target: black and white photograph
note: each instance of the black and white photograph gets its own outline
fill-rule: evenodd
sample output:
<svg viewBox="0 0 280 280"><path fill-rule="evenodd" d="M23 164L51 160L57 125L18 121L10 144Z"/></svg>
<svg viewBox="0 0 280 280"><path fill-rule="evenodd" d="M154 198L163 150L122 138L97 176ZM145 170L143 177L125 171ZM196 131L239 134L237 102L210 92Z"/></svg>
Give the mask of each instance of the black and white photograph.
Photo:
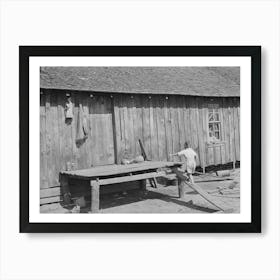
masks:
<svg viewBox="0 0 280 280"><path fill-rule="evenodd" d="M204 47L148 46L138 47L38 46L20 46L20 56L21 148L21 217L22 229L29 223L40 231L121 232L170 232L225 231L260 231L260 187L257 173L260 151L259 140L260 135L259 108L260 46L245 47Z"/></svg>
<svg viewBox="0 0 280 280"><path fill-rule="evenodd" d="M0 0L0 245L0 279L11 280L95 280L280 280L280 194L279 183L280 125L280 78L280 1L276 0L210 0L90 1L86 0L32 1Z"/></svg>
<svg viewBox="0 0 280 280"><path fill-rule="evenodd" d="M65 67L41 67L40 68L40 130L40 213L210 213L228 214L240 212L240 187L240 158L240 67Z"/></svg>

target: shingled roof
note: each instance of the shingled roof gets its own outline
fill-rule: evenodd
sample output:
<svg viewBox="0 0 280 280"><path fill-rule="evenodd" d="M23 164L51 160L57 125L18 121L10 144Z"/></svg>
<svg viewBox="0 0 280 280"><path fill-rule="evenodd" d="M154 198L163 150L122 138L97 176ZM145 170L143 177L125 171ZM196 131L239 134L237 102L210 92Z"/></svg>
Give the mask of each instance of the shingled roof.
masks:
<svg viewBox="0 0 280 280"><path fill-rule="evenodd" d="M208 96L214 97L223 96L240 96L240 67L40 67L40 87L47 89L77 90L82 91L117 93L158 94Z"/></svg>

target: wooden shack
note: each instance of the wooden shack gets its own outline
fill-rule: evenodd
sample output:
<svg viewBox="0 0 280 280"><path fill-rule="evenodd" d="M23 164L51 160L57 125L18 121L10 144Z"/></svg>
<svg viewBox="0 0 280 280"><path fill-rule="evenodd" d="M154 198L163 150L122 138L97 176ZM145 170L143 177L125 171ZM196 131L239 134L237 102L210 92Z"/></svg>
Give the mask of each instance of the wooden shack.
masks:
<svg viewBox="0 0 280 280"><path fill-rule="evenodd" d="M240 113L240 67L41 67L40 72L40 173L41 205L56 203L60 200L59 179L59 171L69 169L80 169L103 165L119 163L124 155L136 156L140 154L138 139L142 140L148 156L151 160L172 160L169 155L182 149L186 140L199 156L199 164L203 169L208 166L235 162L240 160L240 131L239 127ZM66 118L65 108L70 96L73 112L72 118ZM84 139L79 139L79 130L85 135Z"/></svg>

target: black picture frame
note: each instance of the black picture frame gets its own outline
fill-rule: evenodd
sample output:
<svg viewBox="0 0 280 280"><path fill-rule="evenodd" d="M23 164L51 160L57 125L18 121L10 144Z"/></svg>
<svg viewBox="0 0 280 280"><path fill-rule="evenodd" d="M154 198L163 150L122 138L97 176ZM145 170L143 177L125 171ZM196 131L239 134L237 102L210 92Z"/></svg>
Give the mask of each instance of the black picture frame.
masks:
<svg viewBox="0 0 280 280"><path fill-rule="evenodd" d="M20 104L19 108L20 124L20 218L20 225L19 229L21 233L116 233L211 233L257 233L261 232L261 46L19 46L19 98ZM33 223L29 221L29 147L29 113L29 93L29 58L33 56L219 56L247 56L251 57L251 180L252 184L251 189L251 223Z"/></svg>

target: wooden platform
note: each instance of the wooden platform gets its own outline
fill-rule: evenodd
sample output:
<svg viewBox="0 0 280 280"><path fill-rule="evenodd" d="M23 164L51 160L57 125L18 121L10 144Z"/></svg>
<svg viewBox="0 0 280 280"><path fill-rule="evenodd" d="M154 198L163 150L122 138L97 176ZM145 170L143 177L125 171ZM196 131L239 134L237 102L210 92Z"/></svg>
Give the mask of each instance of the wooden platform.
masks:
<svg viewBox="0 0 280 280"><path fill-rule="evenodd" d="M60 172L60 182L63 195L69 193L69 184L71 179L77 179L85 181L88 181L91 189L91 209L93 213L98 212L99 208L99 202L100 186L127 182L138 181L143 181L147 179L160 177L165 175L164 169L169 168L173 168L180 167L182 163L178 162L150 161L144 161L146 162L124 165L112 165L100 166L93 168L71 171L64 171Z"/></svg>
<svg viewBox="0 0 280 280"><path fill-rule="evenodd" d="M79 170L69 171L63 171L59 174L70 176L69 177L81 179L91 179L111 176L115 175L119 175L128 173L132 173L140 171L142 172L152 170L163 168L169 168L178 166L178 167L182 165L182 163L178 162L156 161L146 161L142 163L138 163L123 165L110 165L100 166L92 168Z"/></svg>

